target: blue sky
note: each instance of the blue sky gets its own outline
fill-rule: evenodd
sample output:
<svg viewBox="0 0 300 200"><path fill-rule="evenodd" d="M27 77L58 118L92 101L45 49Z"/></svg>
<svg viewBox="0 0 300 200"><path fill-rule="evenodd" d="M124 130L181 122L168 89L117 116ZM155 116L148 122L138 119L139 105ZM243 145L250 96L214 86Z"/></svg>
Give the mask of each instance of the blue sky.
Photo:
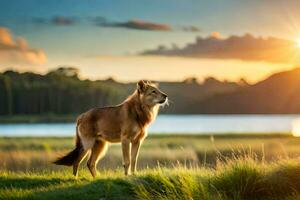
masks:
<svg viewBox="0 0 300 200"><path fill-rule="evenodd" d="M0 26L9 30L14 37L24 37L31 48L42 49L48 59L41 69L32 67L33 70L43 71L61 64L70 64L78 66L84 73L86 65L93 66L98 69L99 62L107 62L107 56L121 56L132 55L147 49L153 49L162 44L169 47L173 44L182 47L189 43L194 42L197 36L206 37L212 32L218 32L225 38L234 35L241 35L249 33L257 37L261 36L266 37L270 36L292 40L300 39L300 1L260 0L215 0L211 1L193 0L115 0L109 1L88 0L1 0L0 13ZM95 17L104 17L108 22L124 23L134 19L154 23L167 25L172 27L172 31L159 31L139 30L121 27L110 27L98 26L91 21ZM57 16L74 19L74 24L68 25L56 25L49 22ZM201 30L196 32L184 31L181 28L190 26L196 27ZM104 61L100 59L96 61L85 61L88 57L105 57ZM36 23L34 19L43 19L48 23ZM105 76L115 76L114 69L111 73L106 72ZM109 68L114 66L113 57L110 59ZM122 77L116 77L126 80L126 74ZM247 73L238 76L245 78ZM190 76L194 73L188 73L184 76ZM103 78L100 75L92 78ZM213 68L211 75L215 74ZM126 61L126 66L131 64ZM88 72L84 76L89 77ZM253 63L258 66L262 64ZM27 66L26 70L31 68Z"/></svg>

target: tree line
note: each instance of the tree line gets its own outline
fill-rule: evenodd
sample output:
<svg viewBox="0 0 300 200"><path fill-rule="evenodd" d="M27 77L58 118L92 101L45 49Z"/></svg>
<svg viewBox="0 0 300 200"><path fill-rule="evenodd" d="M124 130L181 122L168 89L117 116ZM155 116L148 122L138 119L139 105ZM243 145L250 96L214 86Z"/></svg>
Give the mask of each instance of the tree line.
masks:
<svg viewBox="0 0 300 200"><path fill-rule="evenodd" d="M91 81L92 80L82 80L78 78L78 69L70 67L61 67L51 71L44 75L27 72L23 73L12 71L7 71L0 74L0 115L2 119L9 119L2 116L23 116L32 115L41 117L44 116L61 116L70 115L75 116L94 107L100 107L118 104L122 102L126 97L132 93L136 86L135 83L123 83L117 82L112 79ZM168 107L161 110L162 113L171 114L189 114L202 113L204 108L202 101L208 98L223 94L227 94L248 87L245 81L236 82L220 81L212 77L208 77L201 82L192 76L181 82L160 82L159 86L161 90L168 94L171 103ZM216 106L210 110L215 111ZM12 118L12 121L16 120Z"/></svg>
<svg viewBox="0 0 300 200"><path fill-rule="evenodd" d="M23 73L12 71L7 71L0 74L0 115L39 114L73 114L80 113L89 109L92 107L103 106L119 102L126 94L126 90L119 87L115 87L111 84L106 84L105 81L100 81L80 80L78 77L78 71L74 68L59 68L44 75L41 75L29 72Z"/></svg>

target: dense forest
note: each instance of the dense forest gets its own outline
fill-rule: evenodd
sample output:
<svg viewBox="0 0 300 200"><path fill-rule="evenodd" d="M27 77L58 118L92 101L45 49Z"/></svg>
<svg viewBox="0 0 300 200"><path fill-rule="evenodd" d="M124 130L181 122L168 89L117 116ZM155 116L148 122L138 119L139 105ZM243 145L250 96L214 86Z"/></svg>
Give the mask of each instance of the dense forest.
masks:
<svg viewBox="0 0 300 200"><path fill-rule="evenodd" d="M120 103L135 90L136 83L121 83L112 79L92 81L90 80L81 80L78 76L78 70L70 67L61 67L42 75L29 72L23 73L12 71L7 71L0 74L0 117L3 118L14 116L40 116L53 115L58 116L71 115L73 120L77 114L88 110L94 107L101 107ZM170 105L162 110L162 113L169 114L255 114L259 113L270 114L293 113L300 113L300 67L290 71L275 74L262 81L252 85L247 84L244 80L237 82L220 81L210 77L201 82L195 78L189 78L181 82L160 82L160 88L169 95Z"/></svg>
<svg viewBox="0 0 300 200"><path fill-rule="evenodd" d="M110 84L106 84L103 82L84 80L83 81L78 78L77 70L73 68L60 68L50 72L45 75L41 75L28 72L26 73L20 73L12 71L7 71L1 74L0 75L0 115L36 114L47 114L51 113L56 114L63 114L78 113L88 109L94 106L102 106L118 102L124 96L126 92L118 87L114 87Z"/></svg>
<svg viewBox="0 0 300 200"><path fill-rule="evenodd" d="M135 83L121 83L117 82L112 79L94 81L88 80L82 80L78 78L78 73L77 69L69 67L62 67L43 75L37 74L29 72L23 73L12 71L7 71L0 74L0 115L32 115L53 114L57 115L76 114L83 112L93 107L100 107L119 103L135 89ZM166 113L191 113L196 108L190 107L190 105L212 95L221 93L234 91L245 83L221 82L213 78L207 78L203 83L199 83L196 78L189 78L181 82L160 82L160 88L170 96L170 106L162 111Z"/></svg>

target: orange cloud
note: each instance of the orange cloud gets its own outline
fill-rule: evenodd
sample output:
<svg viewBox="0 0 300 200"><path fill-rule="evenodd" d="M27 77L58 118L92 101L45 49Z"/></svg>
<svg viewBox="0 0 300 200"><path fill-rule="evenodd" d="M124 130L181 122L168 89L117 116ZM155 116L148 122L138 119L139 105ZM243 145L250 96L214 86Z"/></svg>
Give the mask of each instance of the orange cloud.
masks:
<svg viewBox="0 0 300 200"><path fill-rule="evenodd" d="M9 29L2 27L0 27L0 63L3 64L42 64L46 62L46 56L44 52L42 50L38 49L30 48L27 43L26 39L20 37L15 39L15 41Z"/></svg>
<svg viewBox="0 0 300 200"><path fill-rule="evenodd" d="M211 33L211 37L216 38L221 38L221 36L220 32L215 32L217 31Z"/></svg>
<svg viewBox="0 0 300 200"><path fill-rule="evenodd" d="M143 55L153 55L176 56L187 57L202 58L225 59L235 59L251 61L260 61L288 63L294 63L300 61L300 50L294 41L282 39L271 37L267 38L255 37L250 34L246 34L242 36L232 36L225 38L221 38L219 32L213 32L210 36L205 38L197 37L195 42L191 44L187 44L184 48L168 48L164 46L160 46L153 50L147 50L141 53Z"/></svg>

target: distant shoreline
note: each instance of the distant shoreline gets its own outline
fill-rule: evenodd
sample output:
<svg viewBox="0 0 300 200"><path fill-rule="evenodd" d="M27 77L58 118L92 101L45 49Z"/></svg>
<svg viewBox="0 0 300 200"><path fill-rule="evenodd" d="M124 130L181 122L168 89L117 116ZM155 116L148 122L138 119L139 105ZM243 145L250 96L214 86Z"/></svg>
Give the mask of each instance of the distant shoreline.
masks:
<svg viewBox="0 0 300 200"><path fill-rule="evenodd" d="M174 133L149 133L147 137L148 138L154 139L173 138L183 138L185 139L190 138L188 139L204 138L202 139L208 138L209 140L222 139L247 139L247 138L251 139L256 138L256 139L263 138L285 138L296 137L292 135L292 134L288 132L277 133L273 132L275 133L225 133L221 134L217 133L193 133L195 134L187 133L176 134ZM45 140L50 139L58 139L56 138L65 139L69 139L74 137L75 135L73 136L0 136L0 139L23 139L27 140L36 139L41 139Z"/></svg>
<svg viewBox="0 0 300 200"><path fill-rule="evenodd" d="M44 123L75 123L77 117L81 114L56 115L58 114L49 114L45 115L0 115L0 124L10 124L27 123L31 124ZM259 113L261 114L161 114L159 115L176 116L194 116L198 115L209 116L233 116L237 115L242 116L259 116L263 115L274 116L287 115L291 116L295 115L296 116L300 114L263 114Z"/></svg>

